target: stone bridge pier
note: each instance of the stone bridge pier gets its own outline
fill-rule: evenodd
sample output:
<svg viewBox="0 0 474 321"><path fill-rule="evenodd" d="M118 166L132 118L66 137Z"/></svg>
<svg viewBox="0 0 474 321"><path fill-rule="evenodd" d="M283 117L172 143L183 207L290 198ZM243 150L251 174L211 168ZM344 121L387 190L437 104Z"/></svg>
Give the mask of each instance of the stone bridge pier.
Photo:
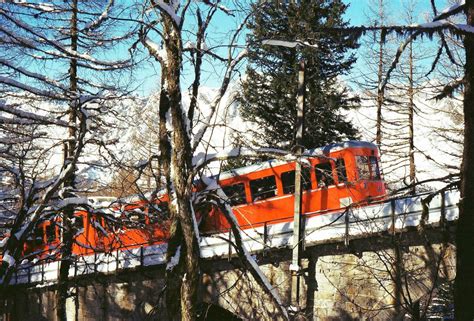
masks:
<svg viewBox="0 0 474 321"><path fill-rule="evenodd" d="M428 228L422 231L414 229L391 234L387 232L351 240L334 240L330 243L314 244L304 249L303 269L301 273L300 304L300 313L304 320L401 320L407 314L422 313L431 300L437 297L439 286L453 279L455 268L455 249L452 242L454 226L441 228ZM121 271L111 274L95 274L83 276L71 280L70 297L68 301L69 320L166 320L163 306L160 300L164 283L164 265ZM249 273L242 270L238 257L202 260L202 285L199 296L203 303L200 320L283 320L271 302L270 298L260 287ZM5 303L3 320L55 320L55 295L54 284L12 285L10 299ZM289 270L291 259L291 249L267 249L255 255L260 267L273 287L277 289L284 305L289 309L291 294L291 274Z"/></svg>
<svg viewBox="0 0 474 321"><path fill-rule="evenodd" d="M393 235L381 234L373 237L351 240L347 246L344 241L316 245L306 248L304 252L302 278L303 284L300 290L300 299L302 320L401 320L408 315L417 313L422 314L424 310L439 294L439 287L450 283L455 277L455 248L452 241L454 226L450 230L432 229L421 232L415 229ZM205 268L207 272L203 280L203 301L222 307L245 320L275 320L279 319L268 298L253 281L252 277L238 269L237 261L224 262L212 262ZM258 256L261 268L273 286L277 288L282 300L287 307L290 305L291 291L291 273L289 269L291 261L291 254L289 250L273 251Z"/></svg>

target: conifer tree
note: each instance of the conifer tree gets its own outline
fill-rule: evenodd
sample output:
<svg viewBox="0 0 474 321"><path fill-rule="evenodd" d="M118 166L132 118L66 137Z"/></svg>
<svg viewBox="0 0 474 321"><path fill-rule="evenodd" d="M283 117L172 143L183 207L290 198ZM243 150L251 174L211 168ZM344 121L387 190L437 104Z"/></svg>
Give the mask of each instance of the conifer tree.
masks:
<svg viewBox="0 0 474 321"><path fill-rule="evenodd" d="M346 33L321 31L321 28L340 27L348 26L342 17L347 7L342 1L314 0L306 0L285 5L278 5L270 2L262 6L248 25L252 32L249 38L249 63L247 71L247 78L243 83L243 92L241 98L241 114L244 119L255 123L262 129L254 136L261 144L276 146L284 148L294 145L294 133L296 117L297 70L300 58L304 58L306 65L306 112L305 119L306 125L303 144L306 148L320 146L333 141L355 138L357 132L340 112L351 107L351 101L345 88L337 78L348 72L355 60L353 54L348 54L349 50L358 46L352 37ZM293 41L297 40L316 45L291 48L261 45L263 39L272 39Z"/></svg>

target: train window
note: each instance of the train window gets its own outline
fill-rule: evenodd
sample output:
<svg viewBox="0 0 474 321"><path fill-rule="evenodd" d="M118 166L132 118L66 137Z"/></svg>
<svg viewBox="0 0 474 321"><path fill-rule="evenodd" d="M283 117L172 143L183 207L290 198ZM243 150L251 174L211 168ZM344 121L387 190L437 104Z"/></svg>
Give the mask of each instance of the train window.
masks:
<svg viewBox="0 0 474 321"><path fill-rule="evenodd" d="M252 198L252 201L256 201L265 199L270 198L276 196L276 191L277 189L276 184L276 180L274 175L250 181L250 186Z"/></svg>
<svg viewBox="0 0 474 321"><path fill-rule="evenodd" d="M148 213L151 223L155 223L162 222L169 219L170 215L170 212L168 202L164 202L160 201L159 203L155 204L150 204L148 211Z"/></svg>
<svg viewBox="0 0 474 321"><path fill-rule="evenodd" d="M356 156L357 167L359 179L364 179L369 180L371 177L370 172L369 157L365 156Z"/></svg>
<svg viewBox="0 0 474 321"><path fill-rule="evenodd" d="M283 188L283 193L286 194L290 194L294 193L295 189L295 171L282 172L281 177ZM305 190L310 190L311 188L311 178L310 169L306 167L302 167L302 189Z"/></svg>
<svg viewBox="0 0 474 321"><path fill-rule="evenodd" d="M240 183L231 185L225 186L222 187L222 188L224 192L228 197L230 201L230 205L233 206L244 204L246 203L245 187L244 183Z"/></svg>
<svg viewBox="0 0 474 321"><path fill-rule="evenodd" d="M51 225L46 226L45 232L46 232L47 243L48 242L53 242L56 238L56 225L53 223L49 224Z"/></svg>
<svg viewBox="0 0 474 321"><path fill-rule="evenodd" d="M330 162L322 162L324 163L320 163L315 166L315 170L317 183L318 188L327 186L334 185L334 180L332 174L332 167Z"/></svg>
<svg viewBox="0 0 474 321"><path fill-rule="evenodd" d="M369 157L370 161L370 164L372 172L372 176L374 180L379 180L381 179L380 170L378 164L378 162L377 157L373 156L371 156Z"/></svg>
<svg viewBox="0 0 474 321"><path fill-rule="evenodd" d="M347 181L347 174L345 164L345 162L343 158L339 158L337 159L336 160L336 171L338 179L338 183L348 182Z"/></svg>

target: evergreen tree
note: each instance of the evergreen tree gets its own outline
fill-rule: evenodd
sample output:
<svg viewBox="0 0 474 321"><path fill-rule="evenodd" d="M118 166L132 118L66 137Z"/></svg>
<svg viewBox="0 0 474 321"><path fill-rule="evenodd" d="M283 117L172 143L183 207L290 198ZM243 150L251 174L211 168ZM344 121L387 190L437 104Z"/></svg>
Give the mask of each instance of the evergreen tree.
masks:
<svg viewBox="0 0 474 321"><path fill-rule="evenodd" d="M255 123L262 129L253 136L262 144L284 148L293 146L295 134L298 66L300 58L305 58L306 74L305 129L303 143L306 148L321 146L331 142L354 138L358 133L340 112L351 107L351 102L346 89L337 77L347 73L355 61L354 54L348 54L348 50L357 48L356 42L350 35L324 29L332 27L346 27L347 23L341 18L347 7L341 0L302 0L298 4L276 5L269 2L259 9L248 26L253 31L249 37L249 63L247 71L247 78L243 83L243 92L240 98L242 118ZM301 46L296 49L291 48L261 45L263 39L298 40L317 45L317 48L310 46Z"/></svg>

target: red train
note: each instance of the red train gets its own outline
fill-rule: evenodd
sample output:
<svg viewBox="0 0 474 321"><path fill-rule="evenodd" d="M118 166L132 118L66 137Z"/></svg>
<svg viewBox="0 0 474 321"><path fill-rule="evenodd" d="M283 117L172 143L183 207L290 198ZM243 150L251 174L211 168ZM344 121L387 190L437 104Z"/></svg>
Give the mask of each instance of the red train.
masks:
<svg viewBox="0 0 474 321"><path fill-rule="evenodd" d="M379 166L379 155L377 146L371 143L358 141L349 141L309 151L302 172L303 189L302 204L302 212L307 216L321 215L329 211L337 210L353 203L362 206L369 202L383 200L387 194ZM293 220L295 162L273 160L259 164L234 170L218 175L219 183L229 198L238 222L243 229ZM75 215L75 223L79 231L75 237L73 253L81 255L138 247L145 245L166 242L169 228L168 213L168 195L162 195L157 201L150 203L140 201L110 209L109 219L105 220L105 216L78 210ZM53 260L60 244L61 234L60 223L57 218L39 223L25 246L25 256L46 258L49 254ZM215 233L228 231L229 225L219 209L213 208L201 218L200 228L202 233Z"/></svg>
<svg viewBox="0 0 474 321"><path fill-rule="evenodd" d="M309 151L307 155L323 155L319 156L308 157L302 170L303 191L302 202L302 211L306 216L319 215L329 211L339 209L353 203L361 205L367 202L381 200L386 196L386 191L379 165L379 155L377 146L371 143L358 141L350 141L345 143L335 144ZM231 204L239 224L243 229L258 226L266 223L273 223L293 220L295 168L295 162L269 161L264 163L235 170L219 175L219 181L224 191L231 199ZM230 228L224 216L213 208L206 220L201 224L203 232L217 232Z"/></svg>

